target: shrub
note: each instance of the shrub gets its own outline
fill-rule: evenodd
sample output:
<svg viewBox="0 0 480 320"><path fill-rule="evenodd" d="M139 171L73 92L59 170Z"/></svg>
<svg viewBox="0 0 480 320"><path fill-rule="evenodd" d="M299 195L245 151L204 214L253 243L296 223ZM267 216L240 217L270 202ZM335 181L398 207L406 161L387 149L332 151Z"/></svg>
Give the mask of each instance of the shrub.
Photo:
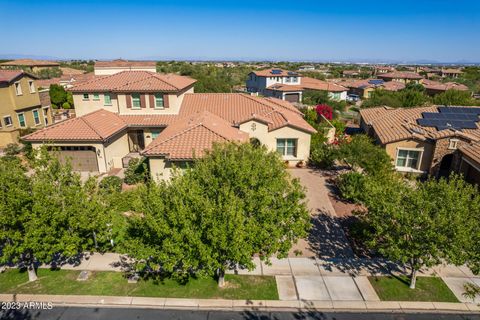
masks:
<svg viewBox="0 0 480 320"><path fill-rule="evenodd" d="M350 172L341 175L338 179L337 185L343 198L357 203L361 203L364 199L363 198L366 177L362 174L357 172Z"/></svg>
<svg viewBox="0 0 480 320"><path fill-rule="evenodd" d="M71 107L69 103L67 102L65 102L62 104L62 108L65 109L70 109Z"/></svg>
<svg viewBox="0 0 480 320"><path fill-rule="evenodd" d="M99 188L105 191L111 191L120 192L122 188L122 179L116 176L108 176L101 180L99 184Z"/></svg>
<svg viewBox="0 0 480 320"><path fill-rule="evenodd" d="M310 164L316 167L326 169L331 168L334 164L336 157L336 151L332 145L328 145L323 143L320 143L312 149L309 160Z"/></svg>
<svg viewBox="0 0 480 320"><path fill-rule="evenodd" d="M144 159L134 158L135 159L131 159L127 168L125 171L125 175L124 182L129 185L136 184L142 182L144 182L147 177L147 166L145 162L144 163Z"/></svg>
<svg viewBox="0 0 480 320"><path fill-rule="evenodd" d="M11 144L7 144L7 145L4 149L4 151L5 155L10 156L14 156L20 153L21 149L21 148L18 144L14 143L9 143Z"/></svg>

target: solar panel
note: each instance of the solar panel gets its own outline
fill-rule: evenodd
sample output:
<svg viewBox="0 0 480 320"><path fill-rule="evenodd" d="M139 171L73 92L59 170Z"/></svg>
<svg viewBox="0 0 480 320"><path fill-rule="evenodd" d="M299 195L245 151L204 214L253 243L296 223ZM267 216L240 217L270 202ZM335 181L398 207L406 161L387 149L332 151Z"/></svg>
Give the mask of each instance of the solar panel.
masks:
<svg viewBox="0 0 480 320"><path fill-rule="evenodd" d="M271 73L274 74L281 74L282 72L282 70L276 69L272 69Z"/></svg>
<svg viewBox="0 0 480 320"><path fill-rule="evenodd" d="M384 83L384 81L380 79L371 79L373 80L369 80L368 83L371 84L376 85L380 85Z"/></svg>
<svg viewBox="0 0 480 320"><path fill-rule="evenodd" d="M422 118L417 119L417 123L422 126L435 127L439 130L443 130L451 128L456 130L467 129L476 129L477 127L476 123L479 122L480 108L470 107L450 107L442 106L437 108L439 112L422 112Z"/></svg>

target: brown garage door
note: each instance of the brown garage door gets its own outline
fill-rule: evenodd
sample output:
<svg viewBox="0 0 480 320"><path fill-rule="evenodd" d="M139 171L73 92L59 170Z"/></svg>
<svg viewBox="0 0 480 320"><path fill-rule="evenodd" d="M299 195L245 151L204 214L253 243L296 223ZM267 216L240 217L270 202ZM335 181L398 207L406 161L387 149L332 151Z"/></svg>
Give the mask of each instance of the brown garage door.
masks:
<svg viewBox="0 0 480 320"><path fill-rule="evenodd" d="M291 102L299 102L299 94L297 93L293 93L295 94L285 94L285 100Z"/></svg>
<svg viewBox="0 0 480 320"><path fill-rule="evenodd" d="M83 171L98 172L98 166L96 153L94 147L84 146L65 146L60 148L58 152L58 156L61 162L65 162L69 160L72 166L72 169L76 171Z"/></svg>

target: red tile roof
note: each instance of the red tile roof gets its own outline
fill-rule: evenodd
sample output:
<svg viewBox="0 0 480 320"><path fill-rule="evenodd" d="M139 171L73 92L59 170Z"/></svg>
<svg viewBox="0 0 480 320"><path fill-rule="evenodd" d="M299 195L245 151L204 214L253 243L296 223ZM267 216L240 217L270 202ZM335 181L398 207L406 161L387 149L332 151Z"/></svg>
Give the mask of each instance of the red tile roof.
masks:
<svg viewBox="0 0 480 320"><path fill-rule="evenodd" d="M395 79L407 79L418 80L423 78L422 76L418 74L413 72L409 72L405 71L406 72L398 71L388 73L380 74L377 75L378 78Z"/></svg>
<svg viewBox="0 0 480 320"><path fill-rule="evenodd" d="M211 149L214 143L233 141L244 142L248 141L250 135L231 126L229 122L207 111L199 111L201 112L186 116L165 129L141 154L149 156L156 156L154 155L165 156L171 160L181 160L192 159L203 156L205 150Z"/></svg>
<svg viewBox="0 0 480 320"><path fill-rule="evenodd" d="M271 68L269 69L257 71L253 71L254 74L258 76L265 77L275 77L296 76L300 75L296 72L285 70L278 68ZM276 70L276 72L271 71L273 70Z"/></svg>
<svg viewBox="0 0 480 320"><path fill-rule="evenodd" d="M337 84L328 82L321 80L308 77L302 77L301 80L301 86L305 89L318 90L332 92L340 92L347 91L347 88Z"/></svg>
<svg viewBox="0 0 480 320"><path fill-rule="evenodd" d="M474 161L478 164L480 164L480 143L477 143L469 145L460 147L459 150L461 153Z"/></svg>
<svg viewBox="0 0 480 320"><path fill-rule="evenodd" d="M464 91L468 91L469 89L468 87L462 84L454 82L446 82L444 83L436 81L424 79L422 83L425 88L427 89L439 91L444 91L452 89L457 90Z"/></svg>
<svg viewBox="0 0 480 320"><path fill-rule="evenodd" d="M28 75L31 78L36 79L38 78L34 76L21 70L0 70L0 83L10 83L24 75Z"/></svg>
<svg viewBox="0 0 480 320"><path fill-rule="evenodd" d="M165 127L169 125L174 123L178 119L178 115L169 115L119 115L129 126L156 127Z"/></svg>
<svg viewBox="0 0 480 320"><path fill-rule="evenodd" d="M75 85L71 88L69 90L73 92L93 92L97 91L106 92L176 92L180 91L194 84L197 81L191 78L174 74L161 74L153 72L143 71L124 71L112 75L102 76L94 76L93 79Z"/></svg>
<svg viewBox="0 0 480 320"><path fill-rule="evenodd" d="M112 67L156 67L156 62L154 61L132 61L120 59L115 59L117 60L107 61L96 61L95 63L95 67L107 67L105 68Z"/></svg>

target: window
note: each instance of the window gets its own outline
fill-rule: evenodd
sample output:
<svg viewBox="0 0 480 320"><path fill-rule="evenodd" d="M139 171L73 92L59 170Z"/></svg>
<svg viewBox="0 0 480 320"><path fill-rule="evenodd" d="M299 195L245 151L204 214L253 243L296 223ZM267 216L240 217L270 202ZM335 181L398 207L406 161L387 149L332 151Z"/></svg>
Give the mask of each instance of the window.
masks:
<svg viewBox="0 0 480 320"><path fill-rule="evenodd" d="M32 112L34 120L35 125L40 125L41 123L39 115L39 111L37 110L33 110Z"/></svg>
<svg viewBox="0 0 480 320"><path fill-rule="evenodd" d="M48 116L49 108L47 107L43 109L44 122L46 126L47 125L49 124L48 120Z"/></svg>
<svg viewBox="0 0 480 320"><path fill-rule="evenodd" d="M407 150L399 149L398 152L397 156L396 167L403 168L405 168L418 169L420 156L421 155L421 151L411 150Z"/></svg>
<svg viewBox="0 0 480 320"><path fill-rule="evenodd" d="M100 97L98 93L94 93L93 96L93 100L95 101L99 101L100 99Z"/></svg>
<svg viewBox="0 0 480 320"><path fill-rule="evenodd" d="M451 139L450 138L449 143L448 149L457 149L458 147L458 141L460 140L456 139Z"/></svg>
<svg viewBox="0 0 480 320"><path fill-rule="evenodd" d="M287 83L291 82L291 78L289 77L285 77L285 82Z"/></svg>
<svg viewBox="0 0 480 320"><path fill-rule="evenodd" d="M152 139L153 139L157 138L161 131L159 130L153 130L151 131Z"/></svg>
<svg viewBox="0 0 480 320"><path fill-rule="evenodd" d="M30 93L34 93L36 92L35 88L34 81L30 80L31 81L28 81Z"/></svg>
<svg viewBox="0 0 480 320"><path fill-rule="evenodd" d="M297 82L298 81L298 77L292 77L292 82Z"/></svg>
<svg viewBox="0 0 480 320"><path fill-rule="evenodd" d="M296 157L297 141L296 139L277 139L277 152L283 156L289 156Z"/></svg>
<svg viewBox="0 0 480 320"><path fill-rule="evenodd" d="M164 107L164 98L163 94L155 94L155 108L158 109L163 109Z"/></svg>
<svg viewBox="0 0 480 320"><path fill-rule="evenodd" d="M20 82L16 82L15 85L16 95L22 95L22 90Z"/></svg>
<svg viewBox="0 0 480 320"><path fill-rule="evenodd" d="M5 126L12 126L13 124L11 116L5 116L4 119Z"/></svg>
<svg viewBox="0 0 480 320"><path fill-rule="evenodd" d="M89 94L83 94L83 100L89 100Z"/></svg>
<svg viewBox="0 0 480 320"><path fill-rule="evenodd" d="M17 114L17 115L19 123L19 126L22 127L26 127L25 117L24 113L21 113Z"/></svg>
<svg viewBox="0 0 480 320"><path fill-rule="evenodd" d="M108 105L106 106L112 105L111 98L110 94L104 94L104 105Z"/></svg>
<svg viewBox="0 0 480 320"><path fill-rule="evenodd" d="M132 94L132 108L136 109L140 109L141 108L140 99L140 94Z"/></svg>

